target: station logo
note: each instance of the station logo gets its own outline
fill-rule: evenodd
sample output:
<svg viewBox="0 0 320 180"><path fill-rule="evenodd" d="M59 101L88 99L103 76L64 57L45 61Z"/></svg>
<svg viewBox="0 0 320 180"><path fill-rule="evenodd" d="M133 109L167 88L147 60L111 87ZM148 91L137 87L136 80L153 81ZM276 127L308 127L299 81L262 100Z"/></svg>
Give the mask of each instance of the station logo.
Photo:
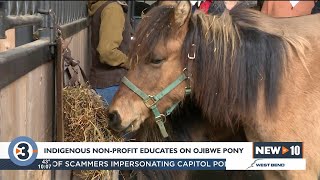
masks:
<svg viewBox="0 0 320 180"><path fill-rule="evenodd" d="M302 153L303 155L302 148L302 142L255 142L254 145L253 150L254 150L253 154L253 158L302 158Z"/></svg>
<svg viewBox="0 0 320 180"><path fill-rule="evenodd" d="M28 137L22 136L13 140L10 144L8 150L8 154L10 158L11 161L15 164L19 166L27 166L33 163L36 159L38 152L37 146L35 142L30 138Z"/></svg>

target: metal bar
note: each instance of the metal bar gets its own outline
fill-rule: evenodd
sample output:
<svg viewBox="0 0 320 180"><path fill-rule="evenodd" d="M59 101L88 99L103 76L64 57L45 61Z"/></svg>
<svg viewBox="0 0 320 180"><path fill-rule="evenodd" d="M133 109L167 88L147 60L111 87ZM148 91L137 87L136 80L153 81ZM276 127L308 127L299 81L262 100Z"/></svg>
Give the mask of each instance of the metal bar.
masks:
<svg viewBox="0 0 320 180"><path fill-rule="evenodd" d="M85 2L81 2L84 3L82 5L81 14L81 18L84 18L85 16L86 10L87 12L86 7L86 3Z"/></svg>
<svg viewBox="0 0 320 180"><path fill-rule="evenodd" d="M75 15L75 19L73 20L77 20L80 19L78 13L79 15L80 9L80 3L78 3L76 4Z"/></svg>
<svg viewBox="0 0 320 180"><path fill-rule="evenodd" d="M68 18L67 24L68 23L72 22L71 21L71 3L73 2L67 1L68 5L68 12L67 10L68 14L67 16Z"/></svg>
<svg viewBox="0 0 320 180"><path fill-rule="evenodd" d="M20 1L19 4L19 11L18 15L25 15L25 11L24 13L25 7L25 3L22 1Z"/></svg>
<svg viewBox="0 0 320 180"><path fill-rule="evenodd" d="M88 27L88 23L89 23L87 18L84 18L80 19L76 21L66 24L62 26L61 25L61 29L63 36L63 38L67 38L70 37L75 34L79 32L87 27Z"/></svg>
<svg viewBox="0 0 320 180"><path fill-rule="evenodd" d="M20 14L21 10L21 6L19 1L16 1L16 9L17 9L16 14L13 14L17 16Z"/></svg>
<svg viewBox="0 0 320 180"><path fill-rule="evenodd" d="M60 10L59 5L61 2L60 1L56 1L55 3L55 7L54 11L56 15L56 22L55 23L59 25L60 23L60 18L61 20L60 14Z"/></svg>
<svg viewBox="0 0 320 180"><path fill-rule="evenodd" d="M0 12L0 39L2 39L6 38L4 27L4 22L3 22L5 15L6 17L5 11L5 7L3 6L5 6L1 1ZM9 3L7 2L8 3L8 7L9 7Z"/></svg>
<svg viewBox="0 0 320 180"><path fill-rule="evenodd" d="M66 14L65 11L66 13L66 3L64 3L62 4L61 2L62 7L61 20L61 24L65 24L66 20L66 16L65 18Z"/></svg>
<svg viewBox="0 0 320 180"><path fill-rule="evenodd" d="M132 1L128 1L130 2L127 2L128 6L127 14L130 18L131 17L132 11L133 2Z"/></svg>
<svg viewBox="0 0 320 180"><path fill-rule="evenodd" d="M50 44L53 45L55 44L56 33L57 29L55 22L56 22L56 17L55 12L51 9L47 10L39 9L38 12L42 14L48 15L51 17L47 20L49 20L49 24L50 24L48 28L49 28L50 34L49 32L50 38ZM54 54L54 48L55 47L51 46L51 54ZM42 35L46 35L48 34L44 34Z"/></svg>
<svg viewBox="0 0 320 180"><path fill-rule="evenodd" d="M71 2L72 5L71 10L71 22L75 21L75 11L74 8L75 10L74 6L74 2Z"/></svg>
<svg viewBox="0 0 320 180"><path fill-rule="evenodd" d="M22 16L7 16L6 18L7 28L9 29L15 27L19 27L29 25L33 25L40 24L42 22L43 18L42 16L32 15L26 15Z"/></svg>
<svg viewBox="0 0 320 180"><path fill-rule="evenodd" d="M81 13L82 9L80 8L82 8L82 4L80 3L77 4L76 16L76 20L82 19L81 18Z"/></svg>
<svg viewBox="0 0 320 180"><path fill-rule="evenodd" d="M28 14L31 15L30 10L30 4L28 3L32 3L28 1L24 1L24 14Z"/></svg>
<svg viewBox="0 0 320 180"><path fill-rule="evenodd" d="M45 2L44 1L41 1L39 2L39 8L38 9L46 9ZM37 9L36 9L37 10Z"/></svg>
<svg viewBox="0 0 320 180"><path fill-rule="evenodd" d="M0 89L1 89L14 81L24 75L43 64L50 61L49 44L49 39L45 40L38 40L16 48L0 53Z"/></svg>
<svg viewBox="0 0 320 180"><path fill-rule="evenodd" d="M64 141L64 128L63 109L63 95L64 75L64 63L62 51L62 40L58 39L60 40L57 40L57 54L55 64L55 71L56 77L55 75L55 80L56 102L56 128L56 137L55 141Z"/></svg>
<svg viewBox="0 0 320 180"><path fill-rule="evenodd" d="M7 16L11 14L13 7L12 9L13 3L14 2L10 1L5 2L7 3L7 13L6 14Z"/></svg>
<svg viewBox="0 0 320 180"><path fill-rule="evenodd" d="M58 3L58 10L57 17L59 18L58 25L64 24L62 22L63 17L62 12L63 14L62 7L63 2L61 1L56 2Z"/></svg>
<svg viewBox="0 0 320 180"><path fill-rule="evenodd" d="M40 8L41 2L33 1L32 2L32 7L31 14L36 14L38 9Z"/></svg>
<svg viewBox="0 0 320 180"><path fill-rule="evenodd" d="M5 13L0 10L0 39L2 39L6 38L5 33L6 30L16 27L19 27L29 25L34 25L41 24L43 17L41 16L32 15L16 16L1 16Z"/></svg>
<svg viewBox="0 0 320 180"><path fill-rule="evenodd" d="M128 10L127 15L131 25L133 28L134 31L135 29L135 19L133 18L134 12L135 1L128 1Z"/></svg>

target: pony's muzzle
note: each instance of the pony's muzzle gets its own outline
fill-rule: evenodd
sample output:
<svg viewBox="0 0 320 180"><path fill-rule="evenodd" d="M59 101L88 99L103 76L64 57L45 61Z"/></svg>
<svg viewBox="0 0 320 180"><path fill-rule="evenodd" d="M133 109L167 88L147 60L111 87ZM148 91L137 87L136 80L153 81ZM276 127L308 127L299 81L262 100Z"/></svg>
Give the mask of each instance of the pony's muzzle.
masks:
<svg viewBox="0 0 320 180"><path fill-rule="evenodd" d="M118 112L116 111L111 111L113 112L109 112L108 115L108 123L109 127L117 131L118 131L122 130L121 123L121 118Z"/></svg>

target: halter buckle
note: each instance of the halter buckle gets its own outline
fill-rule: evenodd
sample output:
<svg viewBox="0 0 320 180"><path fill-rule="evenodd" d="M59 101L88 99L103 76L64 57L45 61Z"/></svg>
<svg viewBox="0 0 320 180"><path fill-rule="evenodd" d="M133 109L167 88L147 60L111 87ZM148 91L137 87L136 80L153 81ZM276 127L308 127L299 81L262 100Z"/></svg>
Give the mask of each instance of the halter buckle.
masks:
<svg viewBox="0 0 320 180"><path fill-rule="evenodd" d="M192 91L190 87L185 87L185 95L190 95Z"/></svg>
<svg viewBox="0 0 320 180"><path fill-rule="evenodd" d="M149 109L157 103L157 101L153 98L155 97L151 95L147 95L150 97L148 99L144 100L144 103Z"/></svg>
<svg viewBox="0 0 320 180"><path fill-rule="evenodd" d="M194 52L193 55L191 57L189 53L188 54L188 59L193 60L197 57L196 56Z"/></svg>
<svg viewBox="0 0 320 180"><path fill-rule="evenodd" d="M158 126L163 137L166 138L168 137L168 133L167 132L164 124L166 120L166 116L162 114L158 115L160 116L155 117L155 120Z"/></svg>
<svg viewBox="0 0 320 180"><path fill-rule="evenodd" d="M191 57L189 53L188 54L188 59L193 60L196 58L195 51L197 50L195 49L196 45L194 44L192 44L191 50L193 53L193 54Z"/></svg>

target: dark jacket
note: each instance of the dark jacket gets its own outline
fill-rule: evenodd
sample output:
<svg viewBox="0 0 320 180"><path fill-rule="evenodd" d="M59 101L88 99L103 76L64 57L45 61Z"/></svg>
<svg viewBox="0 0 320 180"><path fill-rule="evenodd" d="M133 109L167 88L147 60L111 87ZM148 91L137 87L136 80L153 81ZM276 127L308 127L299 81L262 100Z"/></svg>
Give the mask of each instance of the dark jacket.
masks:
<svg viewBox="0 0 320 180"><path fill-rule="evenodd" d="M226 8L224 1L213 1L210 6L208 12L208 14L217 15L221 15L224 11ZM257 1L238 1L236 6L239 6L247 8L251 8L257 6Z"/></svg>
<svg viewBox="0 0 320 180"><path fill-rule="evenodd" d="M319 0L315 2L315 5L312 10L312 14L320 13L320 1Z"/></svg>
<svg viewBox="0 0 320 180"><path fill-rule="evenodd" d="M90 75L90 83L93 88L104 88L120 84L121 78L125 75L127 71L124 67L128 67L129 61L127 55L131 39L132 29L126 12L128 7L117 1L98 1L95 3L89 4L89 15L91 19L91 42L92 64Z"/></svg>

